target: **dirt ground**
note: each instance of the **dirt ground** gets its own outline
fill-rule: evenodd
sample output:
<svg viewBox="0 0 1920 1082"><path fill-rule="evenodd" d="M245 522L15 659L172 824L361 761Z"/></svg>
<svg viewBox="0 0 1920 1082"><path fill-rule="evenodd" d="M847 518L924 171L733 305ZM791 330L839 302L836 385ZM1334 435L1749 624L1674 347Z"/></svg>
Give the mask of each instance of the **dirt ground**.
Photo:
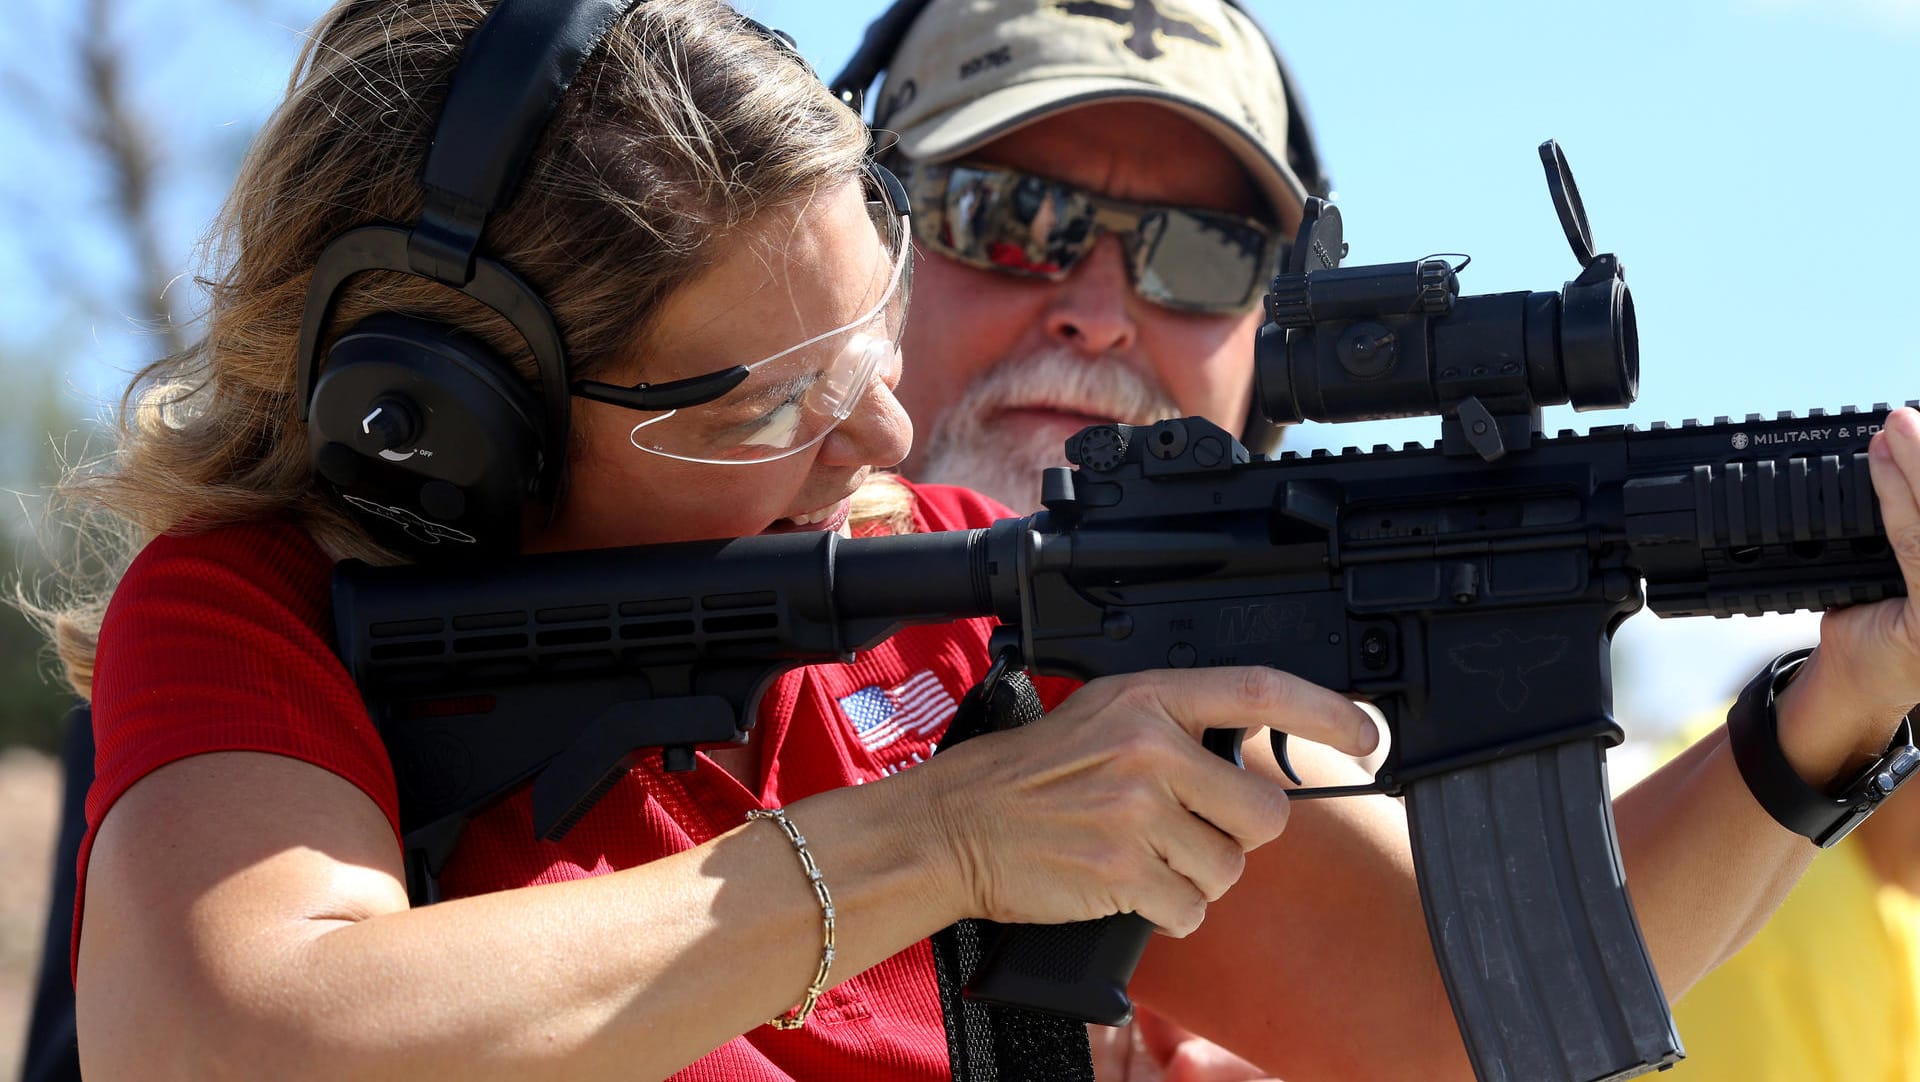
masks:
<svg viewBox="0 0 1920 1082"><path fill-rule="evenodd" d="M60 793L59 763L43 754L16 748L0 751L0 1079L15 1079L19 1070L30 994L39 959Z"/></svg>

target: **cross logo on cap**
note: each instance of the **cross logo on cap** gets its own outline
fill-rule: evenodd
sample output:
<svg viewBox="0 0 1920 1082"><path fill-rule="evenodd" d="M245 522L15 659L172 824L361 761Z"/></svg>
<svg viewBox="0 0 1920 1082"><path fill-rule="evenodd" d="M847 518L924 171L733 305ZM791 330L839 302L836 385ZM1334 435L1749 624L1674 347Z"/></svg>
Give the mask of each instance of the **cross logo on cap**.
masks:
<svg viewBox="0 0 1920 1082"><path fill-rule="evenodd" d="M1181 38L1217 48L1221 48L1221 42L1199 25L1162 14L1153 0L1134 0L1131 7L1094 0L1060 0L1056 8L1064 14L1100 19L1131 27L1132 31L1124 44L1144 60L1151 60L1164 54L1155 38L1156 33Z"/></svg>

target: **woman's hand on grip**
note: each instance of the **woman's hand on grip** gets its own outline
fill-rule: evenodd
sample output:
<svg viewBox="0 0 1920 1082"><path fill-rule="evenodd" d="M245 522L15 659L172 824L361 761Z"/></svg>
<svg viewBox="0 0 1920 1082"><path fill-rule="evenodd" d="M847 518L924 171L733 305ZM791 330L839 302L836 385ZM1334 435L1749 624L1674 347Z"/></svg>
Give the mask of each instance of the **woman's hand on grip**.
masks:
<svg viewBox="0 0 1920 1082"><path fill-rule="evenodd" d="M1287 821L1286 790L1266 778L1239 769L1202 748L1200 737L1207 728L1276 728L1359 755L1371 750L1378 733L1366 713L1342 696L1265 666L1137 673L1092 680L1045 718L1025 728L984 736L948 750L910 775L932 789L925 804L952 850L965 914L1014 923L1063 923L1134 911L1173 936L1184 936L1199 925L1206 908L1240 877L1246 852L1277 837Z"/></svg>

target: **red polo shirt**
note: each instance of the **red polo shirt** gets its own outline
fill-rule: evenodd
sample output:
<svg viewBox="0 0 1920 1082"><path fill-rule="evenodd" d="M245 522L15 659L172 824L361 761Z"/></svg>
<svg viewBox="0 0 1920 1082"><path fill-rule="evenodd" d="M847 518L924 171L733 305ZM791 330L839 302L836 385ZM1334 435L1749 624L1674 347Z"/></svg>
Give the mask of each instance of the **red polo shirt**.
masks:
<svg viewBox="0 0 1920 1082"><path fill-rule="evenodd" d="M99 639L93 703L98 763L78 865L82 885L95 830L119 796L143 776L168 763L200 753L241 750L287 755L336 773L364 791L399 829L395 781L383 746L331 642L330 563L303 532L282 524L253 524L155 540L136 558L112 598ZM529 791L524 788L474 818L441 881L449 897L605 874L694 847L741 823L748 808L780 806L828 789L875 780L931 756L959 700L982 672L990 620L907 629L850 665L822 665L791 672L779 680L760 706L761 775L753 792L705 757L687 774L666 774L650 756L611 790L560 844L532 836ZM763 1025L701 1059L675 1078L719 1082L938 1079L951 1077L930 952L924 941L826 993L804 1029L784 1033ZM914 526L918 532L981 526L1008 514L1000 505L962 489L915 486ZM751 959L715 959L714 965L752 965Z"/></svg>

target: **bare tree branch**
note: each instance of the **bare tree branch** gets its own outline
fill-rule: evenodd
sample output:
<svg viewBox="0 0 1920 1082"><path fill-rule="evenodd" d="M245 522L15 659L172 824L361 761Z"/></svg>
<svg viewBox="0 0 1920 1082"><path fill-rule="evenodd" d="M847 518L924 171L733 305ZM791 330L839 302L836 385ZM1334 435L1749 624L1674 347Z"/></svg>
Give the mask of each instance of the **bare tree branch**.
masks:
<svg viewBox="0 0 1920 1082"><path fill-rule="evenodd" d="M172 353L187 345L183 326L174 319L165 291L175 276L163 254L155 202L157 168L152 144L127 94L127 58L115 44L111 29L116 6L115 0L86 0L86 16L81 22L77 40L82 85L93 114L83 133L106 162L111 176L112 201L135 257L139 295L135 309L150 319Z"/></svg>

